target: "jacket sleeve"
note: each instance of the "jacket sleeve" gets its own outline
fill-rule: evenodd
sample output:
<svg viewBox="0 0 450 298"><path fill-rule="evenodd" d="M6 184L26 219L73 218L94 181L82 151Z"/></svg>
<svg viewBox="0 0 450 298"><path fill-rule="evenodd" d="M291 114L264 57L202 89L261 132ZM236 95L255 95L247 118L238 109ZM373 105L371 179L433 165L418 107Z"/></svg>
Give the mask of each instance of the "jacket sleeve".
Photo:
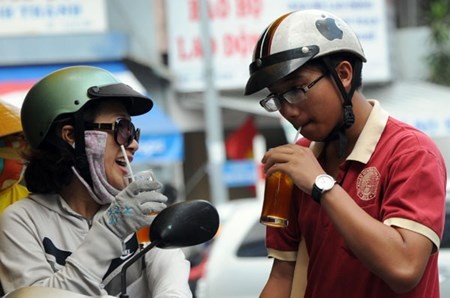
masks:
<svg viewBox="0 0 450 298"><path fill-rule="evenodd" d="M188 282L190 269L190 262L186 259L182 249L160 249L155 247L145 255L146 273L149 289L151 293L151 297L158 298L191 298L192 294L190 290Z"/></svg>
<svg viewBox="0 0 450 298"><path fill-rule="evenodd" d="M11 208L0 215L0 281L6 293L22 287L39 286L57 288L75 292L86 295L107 295L102 284L102 279L112 260L121 256L122 250L122 241L106 228L95 222L79 246L66 258L59 270L54 270L47 260L48 256L44 250L41 237L37 231L35 219L25 208L20 209L14 208L14 212L9 212Z"/></svg>

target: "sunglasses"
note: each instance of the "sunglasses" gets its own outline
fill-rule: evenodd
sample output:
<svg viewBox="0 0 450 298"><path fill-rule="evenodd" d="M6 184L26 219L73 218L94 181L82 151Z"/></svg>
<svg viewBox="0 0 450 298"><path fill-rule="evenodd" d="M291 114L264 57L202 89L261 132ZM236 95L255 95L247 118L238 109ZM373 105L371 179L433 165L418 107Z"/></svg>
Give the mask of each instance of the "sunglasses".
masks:
<svg viewBox="0 0 450 298"><path fill-rule="evenodd" d="M135 140L139 143L140 131L139 127L136 129L134 125L130 120L122 118L118 118L114 123L85 123L85 130L106 130L114 132L114 139L116 143L120 146L121 145L127 147Z"/></svg>

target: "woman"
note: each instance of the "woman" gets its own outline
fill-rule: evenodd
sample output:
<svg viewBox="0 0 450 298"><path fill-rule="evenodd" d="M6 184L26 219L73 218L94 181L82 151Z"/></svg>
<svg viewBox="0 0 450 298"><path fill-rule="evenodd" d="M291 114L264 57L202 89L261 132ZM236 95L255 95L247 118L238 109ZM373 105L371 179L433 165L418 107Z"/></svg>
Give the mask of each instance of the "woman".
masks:
<svg viewBox="0 0 450 298"><path fill-rule="evenodd" d="M5 292L28 286L42 286L62 289L86 295L118 295L120 291L120 266L138 251L138 245L134 234L139 228L150 225L154 217L145 215L166 208L167 197L156 191L162 186L157 181L137 181L126 186L123 176L127 174L126 161L120 146L123 146L130 162L138 147L139 130L131 123L130 117L148 112L152 107L152 101L119 81L103 69L87 66L75 66L62 69L47 76L33 86L25 98L22 108L22 123L25 135L31 147L24 179L32 195L7 208L0 218L0 279ZM192 297L188 284L189 264L181 250L162 250L155 248L145 255L145 262L136 262L127 271L127 293L132 297Z"/></svg>

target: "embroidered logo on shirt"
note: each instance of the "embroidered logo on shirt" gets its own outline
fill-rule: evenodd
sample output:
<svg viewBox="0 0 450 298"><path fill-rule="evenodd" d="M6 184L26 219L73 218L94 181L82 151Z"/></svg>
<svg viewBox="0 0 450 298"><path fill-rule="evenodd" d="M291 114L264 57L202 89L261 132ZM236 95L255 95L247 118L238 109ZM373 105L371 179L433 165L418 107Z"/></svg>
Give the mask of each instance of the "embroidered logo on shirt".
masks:
<svg viewBox="0 0 450 298"><path fill-rule="evenodd" d="M380 174L375 167L370 167L363 170L359 175L357 181L357 194L360 199L366 201L373 200L375 197L377 192L378 186L380 179Z"/></svg>

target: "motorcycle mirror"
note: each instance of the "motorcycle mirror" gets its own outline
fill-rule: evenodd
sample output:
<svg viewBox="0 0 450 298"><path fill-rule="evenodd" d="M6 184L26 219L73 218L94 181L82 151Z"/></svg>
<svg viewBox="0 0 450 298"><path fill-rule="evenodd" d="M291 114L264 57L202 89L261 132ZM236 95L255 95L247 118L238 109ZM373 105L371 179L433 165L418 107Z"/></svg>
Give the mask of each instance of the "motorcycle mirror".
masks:
<svg viewBox="0 0 450 298"><path fill-rule="evenodd" d="M219 226L219 216L216 208L207 201L203 200L195 200L176 203L166 208L155 217L150 229L150 240L156 242L156 246L160 248L177 248L191 246L203 243L213 238L217 231Z"/></svg>
<svg viewBox="0 0 450 298"><path fill-rule="evenodd" d="M125 263L122 267L121 274L121 293L120 298L128 298L126 291L126 271L130 265L134 263L155 246L162 248L178 248L196 245L203 243L213 238L217 231L219 226L219 216L216 208L207 201L201 200L186 201L173 204L163 210L156 216L151 225L149 234L151 243Z"/></svg>

